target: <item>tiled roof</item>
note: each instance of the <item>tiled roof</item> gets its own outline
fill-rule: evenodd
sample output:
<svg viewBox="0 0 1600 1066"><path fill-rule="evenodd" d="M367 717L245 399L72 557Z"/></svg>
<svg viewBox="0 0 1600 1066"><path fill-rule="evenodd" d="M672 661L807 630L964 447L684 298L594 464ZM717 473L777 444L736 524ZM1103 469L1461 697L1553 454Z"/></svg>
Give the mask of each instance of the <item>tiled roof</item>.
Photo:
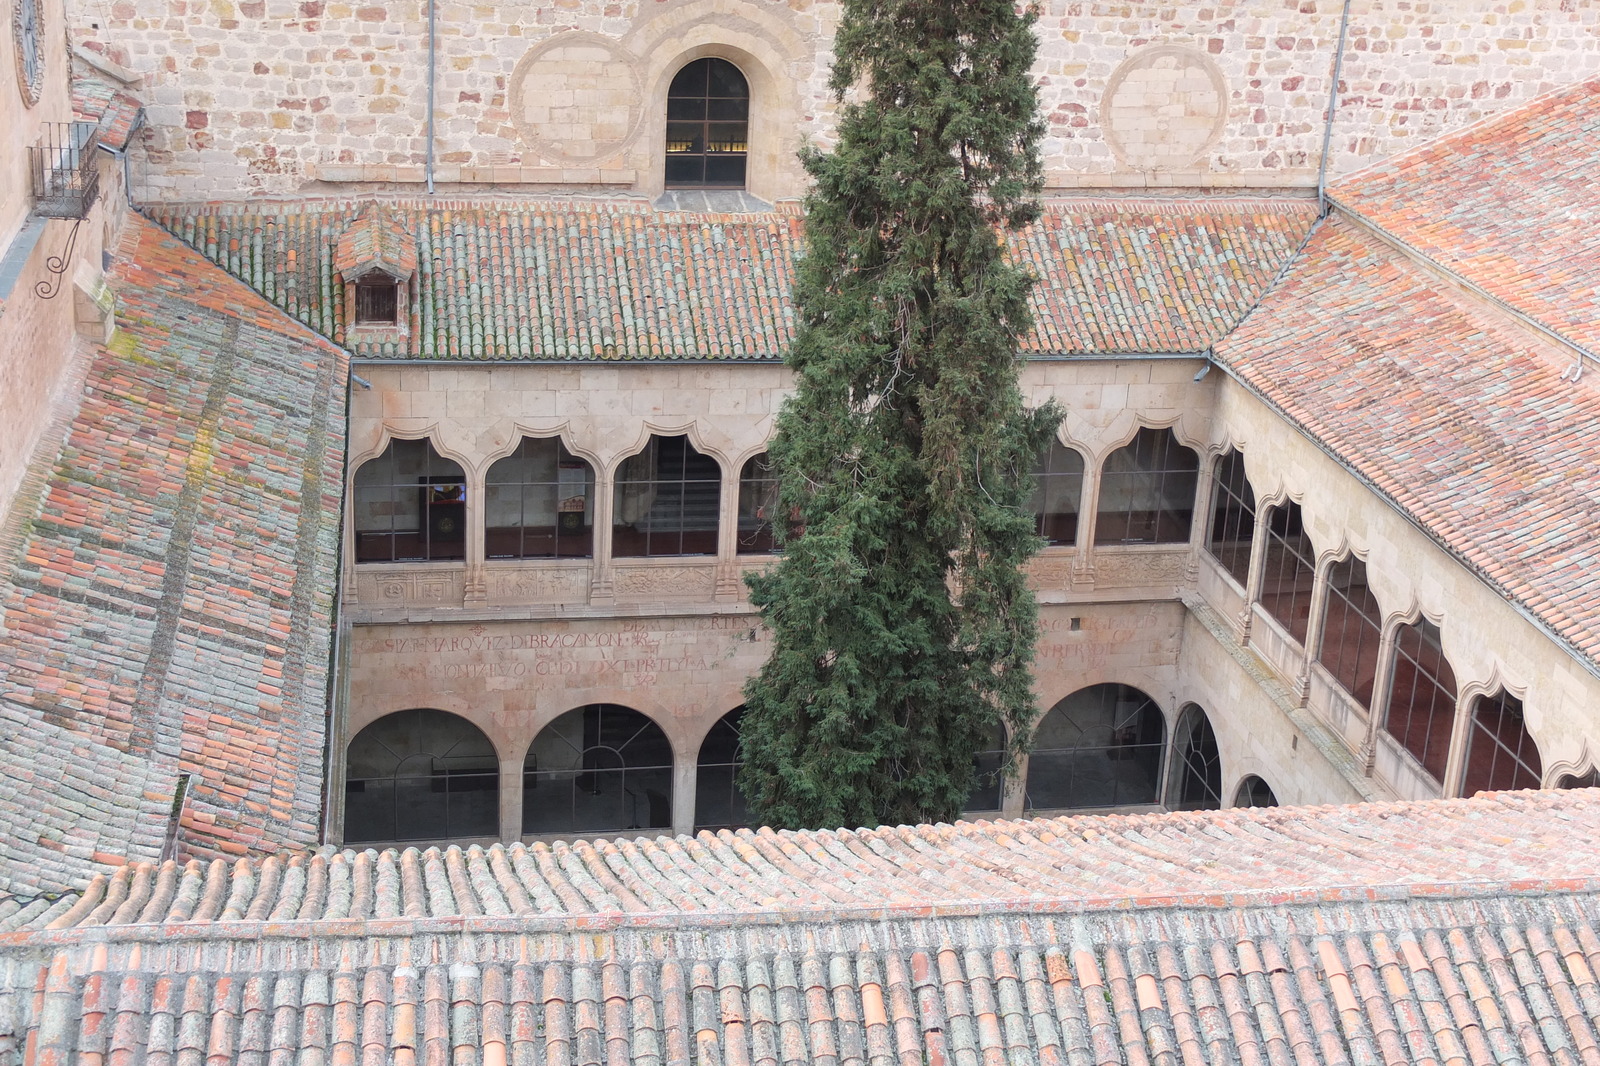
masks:
<svg viewBox="0 0 1600 1066"><path fill-rule="evenodd" d="M116 337L94 353L81 405L54 459L39 466L13 508L0 545L0 885L59 884L84 875L109 853L152 858L160 853L179 772L195 774L182 836L200 854L240 854L252 847L307 843L318 838L330 634L339 530L345 367L343 351L308 332L154 225L133 218L111 281L119 306Z"/></svg>
<svg viewBox="0 0 1600 1066"><path fill-rule="evenodd" d="M404 229L401 220L374 203L364 208L346 228L337 241L333 265L342 281L351 282L374 269L383 271L399 280L408 280L415 272L417 264L416 240Z"/></svg>
<svg viewBox="0 0 1600 1066"><path fill-rule="evenodd" d="M1591 371L1576 382L1564 379L1573 357L1435 278L1400 253L1336 215L1315 235L1280 287L1216 349L1217 355L1248 385L1309 432L1505 596L1535 614L1556 636L1594 664L1600 659L1600 470L1593 459L1600 434L1600 385Z"/></svg>
<svg viewBox="0 0 1600 1066"><path fill-rule="evenodd" d="M156 208L159 221L294 316L366 357L477 360L779 360L795 326L790 291L793 259L803 248L802 220L795 211L717 215L657 212L643 205L589 203L389 205L416 236L420 271L408 329L394 338L346 335L333 249L360 205L341 203ZM1041 279L1033 300L1037 329L1023 345L1032 355L1201 351L1225 332L1256 299L1309 227L1314 211L1306 200L1219 200L1208 202L1058 202L1014 246Z"/></svg>
<svg viewBox="0 0 1600 1066"><path fill-rule="evenodd" d="M126 148L143 106L136 97L112 84L100 76L79 71L74 74L71 85L74 119L99 123L98 136L99 143L119 151Z"/></svg>
<svg viewBox="0 0 1600 1066"><path fill-rule="evenodd" d="M1595 353L1600 353L1600 195L1596 191L1600 162L1600 78L1542 96L1524 106L1334 183L1335 199L1386 228L1425 255Z"/></svg>
<svg viewBox="0 0 1600 1066"><path fill-rule="evenodd" d="M0 1039L27 1045L39 1062L264 1061L290 1051L328 1062L879 1064L1591 1062L1599 1053L1600 981L1600 792L1585 789L1423 803L1061 819L849 832L743 832L651 841L436 851L342 853L126 871L77 900L28 902L5 917L0 935Z"/></svg>

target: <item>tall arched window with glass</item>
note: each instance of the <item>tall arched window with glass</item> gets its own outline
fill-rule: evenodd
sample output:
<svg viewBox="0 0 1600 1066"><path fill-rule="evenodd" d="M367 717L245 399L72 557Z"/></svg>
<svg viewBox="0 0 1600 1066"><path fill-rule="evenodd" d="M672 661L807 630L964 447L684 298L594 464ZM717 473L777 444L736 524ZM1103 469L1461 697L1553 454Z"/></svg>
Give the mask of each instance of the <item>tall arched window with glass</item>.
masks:
<svg viewBox="0 0 1600 1066"><path fill-rule="evenodd" d="M1265 559L1259 601L1266 613L1282 625L1293 640L1303 643L1308 633L1311 598L1315 575L1315 550L1304 528L1303 513L1298 503L1287 501L1270 509L1267 516L1268 529L1265 545Z"/></svg>
<svg viewBox="0 0 1600 1066"><path fill-rule="evenodd" d="M571 453L559 438L523 438L514 452L494 463L487 472L485 494L485 553L487 558L583 558L592 555L593 533L594 473L589 463Z"/></svg>
<svg viewBox="0 0 1600 1066"><path fill-rule="evenodd" d="M670 84L667 102L665 185L669 188L744 188L746 181L750 95L747 81L737 67L722 58L708 57L692 62L680 70Z"/></svg>
<svg viewBox="0 0 1600 1066"><path fill-rule="evenodd" d="M762 453L746 460L740 475L736 553L741 554L766 554L777 550L773 527L778 505L778 481L767 453Z"/></svg>
<svg viewBox="0 0 1600 1066"><path fill-rule="evenodd" d="M1394 660L1391 667L1391 691L1385 718L1385 730L1408 751L1436 781L1443 783L1457 699L1456 678L1442 648L1442 635L1438 627L1425 617L1416 622L1401 626L1396 635Z"/></svg>
<svg viewBox="0 0 1600 1066"><path fill-rule="evenodd" d="M1081 453L1053 439L1051 444L1040 456L1035 471L1035 488L1032 500L1032 510L1036 520L1036 533L1051 545L1073 545L1076 541L1081 503L1084 468L1084 461Z"/></svg>
<svg viewBox="0 0 1600 1066"><path fill-rule="evenodd" d="M1214 493L1210 527L1206 542L1206 549L1241 587L1248 585L1251 553L1256 522L1257 503L1246 473L1244 455L1235 449L1230 449L1217 459L1214 474Z"/></svg>
<svg viewBox="0 0 1600 1066"><path fill-rule="evenodd" d="M1538 747L1527 728L1525 711L1521 699L1504 691L1493 696L1479 696L1473 702L1472 721L1463 769L1461 794L1468 796L1480 791L1496 791L1540 788L1543 766Z"/></svg>
<svg viewBox="0 0 1600 1066"><path fill-rule="evenodd" d="M644 450L622 461L615 476L613 527L613 554L619 558L686 555L715 555L717 550L721 484L721 469L716 459L695 449L686 436L651 437Z"/></svg>
<svg viewBox="0 0 1600 1066"><path fill-rule="evenodd" d="M1328 588L1321 639L1316 657L1344 690L1365 708L1370 707L1377 672L1382 612L1367 580L1367 570L1362 559L1353 555L1332 564L1327 575Z"/></svg>
<svg viewBox="0 0 1600 1066"><path fill-rule="evenodd" d="M357 562L385 562L464 559L466 539L466 479L461 465L439 455L428 438L413 440L393 439L382 454L362 464L355 474L352 510Z"/></svg>
<svg viewBox="0 0 1600 1066"><path fill-rule="evenodd" d="M1197 485L1198 455L1178 442L1171 430L1147 428L1140 429L1132 442L1108 455L1102 471L1094 544L1184 543L1189 540Z"/></svg>

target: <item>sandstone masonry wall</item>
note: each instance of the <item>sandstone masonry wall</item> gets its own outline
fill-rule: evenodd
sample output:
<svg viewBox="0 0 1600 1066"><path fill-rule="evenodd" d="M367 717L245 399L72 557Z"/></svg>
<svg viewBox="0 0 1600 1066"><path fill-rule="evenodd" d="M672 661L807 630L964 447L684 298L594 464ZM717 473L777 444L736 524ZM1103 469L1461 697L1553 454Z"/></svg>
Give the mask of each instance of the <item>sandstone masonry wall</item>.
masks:
<svg viewBox="0 0 1600 1066"><path fill-rule="evenodd" d="M660 191L666 84L683 63L707 54L725 57L747 72L753 94L749 190L768 199L796 196L803 184L792 155L803 138L827 144L833 107L825 82L837 5L815 0L563 0L555 4L491 0L480 4L438 3L437 180L446 185L653 193ZM77 7L75 37L144 75L151 122L147 197L171 199L285 195L330 182L375 185L423 181L427 110L427 4L421 0L366 4L302 0L97 0ZM1334 0L1191 0L1187 2L1048 0L1039 12L1036 72L1048 130L1044 153L1049 185L1155 187L1305 186L1315 181L1342 5ZM1600 70L1600 7L1571 0L1353 0L1331 168L1345 172Z"/></svg>

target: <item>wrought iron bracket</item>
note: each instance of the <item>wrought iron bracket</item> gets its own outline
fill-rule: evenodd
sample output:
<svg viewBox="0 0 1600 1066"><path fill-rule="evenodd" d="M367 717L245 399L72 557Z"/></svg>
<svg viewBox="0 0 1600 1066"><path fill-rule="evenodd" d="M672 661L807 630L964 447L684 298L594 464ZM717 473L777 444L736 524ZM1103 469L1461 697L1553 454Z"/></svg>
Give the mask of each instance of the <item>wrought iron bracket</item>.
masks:
<svg viewBox="0 0 1600 1066"><path fill-rule="evenodd" d="M65 247L60 255L51 256L47 258L45 265L51 276L36 283L35 288L36 295L45 300L52 299L62 291L64 275L70 265L77 236L84 219L75 219Z"/></svg>

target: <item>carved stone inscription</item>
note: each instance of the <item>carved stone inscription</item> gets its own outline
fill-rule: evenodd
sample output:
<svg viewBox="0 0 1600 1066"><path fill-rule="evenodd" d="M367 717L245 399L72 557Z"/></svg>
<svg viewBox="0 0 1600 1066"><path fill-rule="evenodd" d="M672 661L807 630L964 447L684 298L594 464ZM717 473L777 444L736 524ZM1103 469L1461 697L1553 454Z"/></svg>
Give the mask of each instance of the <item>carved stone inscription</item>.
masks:
<svg viewBox="0 0 1600 1066"><path fill-rule="evenodd" d="M631 620L625 619L591 623L505 623L488 626L375 627L358 633L353 650L376 683L401 682L414 687L474 679L492 682L623 685L667 683L722 669L737 659L740 671L764 658L767 633L751 615Z"/></svg>

